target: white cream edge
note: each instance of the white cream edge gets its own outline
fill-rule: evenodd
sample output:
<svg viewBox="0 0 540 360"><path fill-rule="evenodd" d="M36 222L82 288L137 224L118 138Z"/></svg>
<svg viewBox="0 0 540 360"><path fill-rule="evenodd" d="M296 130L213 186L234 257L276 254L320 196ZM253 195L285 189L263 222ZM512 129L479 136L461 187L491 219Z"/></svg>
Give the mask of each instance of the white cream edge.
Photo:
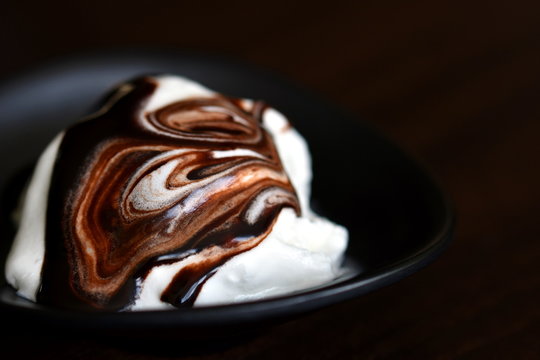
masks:
<svg viewBox="0 0 540 360"><path fill-rule="evenodd" d="M38 160L36 167L27 188L20 216L19 228L14 239L13 245L6 261L5 269L6 279L17 291L20 296L35 301L41 282L41 273L44 257L45 248L44 244L47 200L49 191L51 176L58 151L64 132L60 132L47 147Z"/></svg>

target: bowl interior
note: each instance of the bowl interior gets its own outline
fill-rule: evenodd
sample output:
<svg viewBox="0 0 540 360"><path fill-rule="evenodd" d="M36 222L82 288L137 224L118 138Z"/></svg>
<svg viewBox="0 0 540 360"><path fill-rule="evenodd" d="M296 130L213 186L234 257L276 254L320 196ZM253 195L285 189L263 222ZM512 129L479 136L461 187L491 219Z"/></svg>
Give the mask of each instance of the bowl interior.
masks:
<svg viewBox="0 0 540 360"><path fill-rule="evenodd" d="M308 141L313 156L313 207L321 214L347 227L350 233L347 261L350 271L338 281L323 287L276 299L241 305L175 311L173 315L160 312L146 312L139 314L101 314L96 317L43 308L20 300L5 285L0 292L0 305L19 316L41 317L44 322L53 320L73 324L80 322L98 327L103 324L169 326L199 326L259 321L295 315L351 298L397 280L417 270L439 254L450 239L453 216L444 195L424 170L362 120L357 119L305 90L268 71L228 59L169 51L135 51L80 56L53 63L6 80L0 86L0 151L4 157L0 186L3 190L1 202L1 252L5 256L13 235L9 217L32 163L55 133L90 111L97 104L104 93L119 82L141 74L170 73L184 76L200 82L213 89L231 96L262 99L285 114Z"/></svg>

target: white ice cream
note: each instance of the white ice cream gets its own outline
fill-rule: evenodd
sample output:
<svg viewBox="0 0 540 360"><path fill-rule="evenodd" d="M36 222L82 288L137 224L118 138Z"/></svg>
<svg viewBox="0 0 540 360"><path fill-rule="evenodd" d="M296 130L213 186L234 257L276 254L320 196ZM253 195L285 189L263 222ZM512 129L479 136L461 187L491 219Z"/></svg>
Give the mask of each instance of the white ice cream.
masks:
<svg viewBox="0 0 540 360"><path fill-rule="evenodd" d="M196 299L194 306L205 306L243 302L287 294L323 284L333 280L340 274L342 257L347 244L348 235L345 228L316 215L309 207L311 172L311 160L306 142L289 124L286 118L279 112L270 108L263 114L263 126L272 135L283 164L300 200L303 217L297 217L292 208L282 210L270 234L257 246L232 258L219 268L216 273L207 280ZM6 264L6 279L22 296L34 301L40 285L44 251L45 217L47 196L52 169L63 134L59 134L50 144L40 158L28 187L21 211L20 226ZM155 267L140 285L140 294L130 310L142 310L174 307L160 300L161 294L179 270L204 254L196 254L174 263ZM159 86L146 105L145 111L153 111L174 102L194 96L209 96L215 93L194 82L178 77L164 76L157 78ZM251 100L245 100L248 105Z"/></svg>

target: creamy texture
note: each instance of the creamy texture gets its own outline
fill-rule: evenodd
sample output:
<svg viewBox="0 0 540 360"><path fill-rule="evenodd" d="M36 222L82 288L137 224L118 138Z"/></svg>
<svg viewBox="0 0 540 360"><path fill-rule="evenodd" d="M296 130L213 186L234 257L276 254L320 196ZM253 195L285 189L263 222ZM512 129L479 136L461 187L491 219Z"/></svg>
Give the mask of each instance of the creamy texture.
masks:
<svg viewBox="0 0 540 360"><path fill-rule="evenodd" d="M47 198L53 166L63 134L59 133L49 145L40 157L25 194L20 215L18 221L19 228L16 235L9 255L6 262L6 279L18 292L21 296L35 301L37 291L40 284L44 253L44 246Z"/></svg>
<svg viewBox="0 0 540 360"><path fill-rule="evenodd" d="M6 266L7 279L23 297L48 303L59 303L66 294L79 307L133 310L189 305L201 306L253 300L288 293L324 283L336 278L347 238L345 229L313 214L308 204L311 175L309 154L305 142L282 115L258 102L225 98L197 84L178 77L142 78L122 86L109 99L103 109L57 138L40 158L25 199L20 228ZM51 233L44 233L46 219L62 223ZM110 124L119 116L126 117L126 127L118 128ZM91 137L95 134L97 141L85 143L83 137ZM63 234L63 244L49 236ZM58 195L66 202L60 205L53 197ZM66 149L74 149L75 155L65 155ZM53 184L47 205L49 182ZM67 184L69 192L58 191Z"/></svg>

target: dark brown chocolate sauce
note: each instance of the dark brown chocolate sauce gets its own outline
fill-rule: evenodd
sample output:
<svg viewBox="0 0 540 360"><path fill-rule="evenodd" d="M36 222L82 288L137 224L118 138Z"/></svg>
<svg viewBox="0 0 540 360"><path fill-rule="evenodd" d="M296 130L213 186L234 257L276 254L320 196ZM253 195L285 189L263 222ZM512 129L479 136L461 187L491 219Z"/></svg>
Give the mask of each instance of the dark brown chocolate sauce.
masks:
<svg viewBox="0 0 540 360"><path fill-rule="evenodd" d="M281 208L288 206L300 211L293 188L284 171L271 137L260 125L264 104L256 101L251 109L244 109L241 101L220 96L191 98L171 104L149 113L143 109L158 85L152 78L144 77L130 82L131 90L114 101L107 110L66 130L55 164L50 187L46 229L46 251L38 303L74 308L118 311L128 307L135 299L139 290L137 284L156 266L192 257L193 261L179 271L162 295L162 300L177 306L191 305L206 280L228 259L259 244L269 233ZM249 216L250 206L257 201L262 201L265 209ZM213 152L229 151L243 148L243 153L227 156L215 156ZM149 199L145 194L163 184L161 191ZM263 195L269 192L275 193L272 201L266 201Z"/></svg>

